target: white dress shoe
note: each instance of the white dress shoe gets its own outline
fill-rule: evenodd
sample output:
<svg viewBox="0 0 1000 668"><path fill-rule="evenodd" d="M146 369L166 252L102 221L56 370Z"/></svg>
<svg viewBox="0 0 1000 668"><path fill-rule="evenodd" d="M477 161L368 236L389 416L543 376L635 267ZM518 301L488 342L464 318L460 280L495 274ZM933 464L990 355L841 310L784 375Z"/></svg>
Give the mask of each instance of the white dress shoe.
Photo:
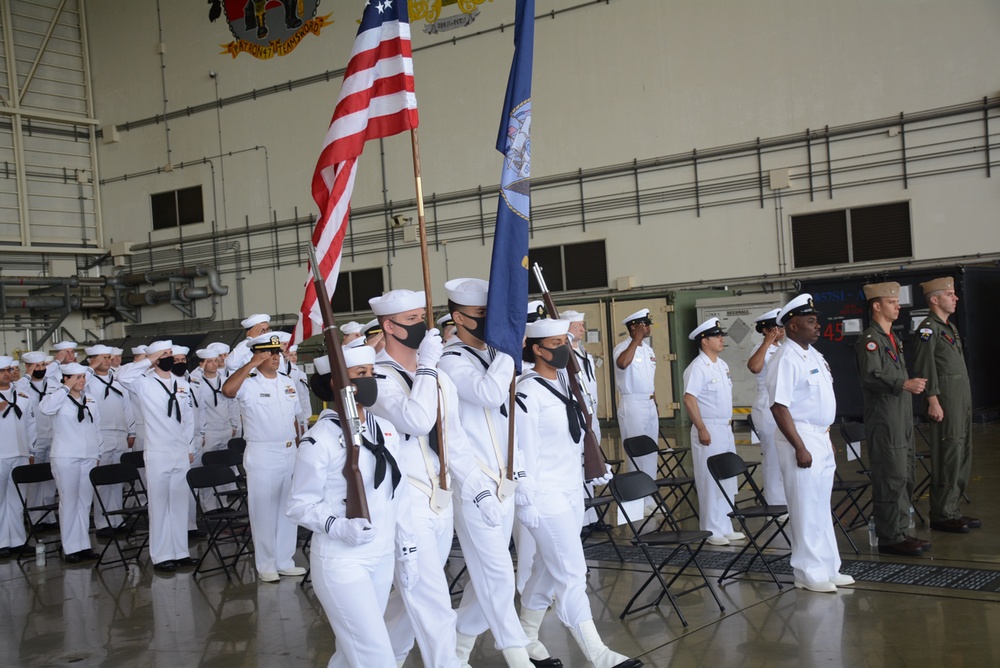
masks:
<svg viewBox="0 0 1000 668"><path fill-rule="evenodd" d="M826 593L834 593L837 591L837 587L833 583L828 581L820 582L806 582L795 581L793 585L797 588L804 589L815 592Z"/></svg>
<svg viewBox="0 0 1000 668"><path fill-rule="evenodd" d="M734 541L745 540L746 536L741 532L734 532L725 535L725 538L730 541Z"/></svg>
<svg viewBox="0 0 1000 668"><path fill-rule="evenodd" d="M725 546L730 544L730 540L726 537L713 535L706 540L707 543L714 546Z"/></svg>
<svg viewBox="0 0 1000 668"><path fill-rule="evenodd" d="M306 569L302 567L294 567L287 569L279 569L277 573L281 576L300 576L305 575Z"/></svg>
<svg viewBox="0 0 1000 668"><path fill-rule="evenodd" d="M840 573L837 573L836 575L830 578L830 582L834 585L838 587L851 585L855 584L855 580L852 576Z"/></svg>
<svg viewBox="0 0 1000 668"><path fill-rule="evenodd" d="M263 572L259 573L259 577L260 581L265 582L275 582L279 580L279 574L275 572Z"/></svg>

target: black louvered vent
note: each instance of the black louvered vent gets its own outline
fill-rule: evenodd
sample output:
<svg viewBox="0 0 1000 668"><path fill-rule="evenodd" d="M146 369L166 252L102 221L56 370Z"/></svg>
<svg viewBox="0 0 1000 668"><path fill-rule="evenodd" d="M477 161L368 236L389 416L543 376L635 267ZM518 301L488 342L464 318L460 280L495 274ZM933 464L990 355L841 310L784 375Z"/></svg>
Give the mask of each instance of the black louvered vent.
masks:
<svg viewBox="0 0 1000 668"><path fill-rule="evenodd" d="M912 244L910 222L910 208L908 202L851 209L850 213L853 262L912 257Z"/></svg>
<svg viewBox="0 0 1000 668"><path fill-rule="evenodd" d="M847 219L845 210L840 210L791 217L794 266L798 268L847 263L850 261L847 231Z"/></svg>

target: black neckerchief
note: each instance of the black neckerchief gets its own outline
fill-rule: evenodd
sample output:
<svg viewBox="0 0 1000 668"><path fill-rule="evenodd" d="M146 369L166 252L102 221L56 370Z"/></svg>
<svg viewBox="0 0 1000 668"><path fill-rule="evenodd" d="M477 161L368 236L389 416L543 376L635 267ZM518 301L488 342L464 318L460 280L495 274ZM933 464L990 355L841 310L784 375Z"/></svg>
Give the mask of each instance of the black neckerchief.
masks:
<svg viewBox="0 0 1000 668"><path fill-rule="evenodd" d="M30 388L38 395L38 399L41 400L46 395L47 391L47 380L43 380L42 384L42 388L43 389L39 390L35 387L33 382L29 381L27 386Z"/></svg>
<svg viewBox="0 0 1000 668"><path fill-rule="evenodd" d="M181 410L179 402L177 398L177 381L173 380L173 392L162 382L158 378L154 377L158 385L168 394L167 413L167 417L175 417L178 423L182 422ZM174 408L176 408L176 413L174 413Z"/></svg>
<svg viewBox="0 0 1000 668"><path fill-rule="evenodd" d="M8 400L0 395L5 401L8 401L8 405L6 409L0 417L5 418L13 410L17 419L21 419L23 414L22 409L17 404L17 389L12 385L11 390L11 399Z"/></svg>
<svg viewBox="0 0 1000 668"><path fill-rule="evenodd" d="M408 371L396 363L387 361L380 361L379 364L384 364L390 366L396 370L406 383L409 390L412 390L414 380L410 376ZM440 456L438 438L437 424L435 424L427 435L428 445L436 455ZM407 441L410 437L410 434L406 434Z"/></svg>
<svg viewBox="0 0 1000 668"><path fill-rule="evenodd" d="M375 457L376 463L374 474L374 489L378 488L385 478L387 470L391 471L392 493L393 499L395 490L399 484L402 476L397 463L393 456L385 447L385 438L372 413L366 413L366 424L367 428L362 435L362 441L365 448ZM334 413L329 419L339 425L339 417ZM369 434L376 434L376 443L369 440Z"/></svg>
<svg viewBox="0 0 1000 668"><path fill-rule="evenodd" d="M585 423L579 406L575 399L563 395L548 382L540 376L534 376L534 379L556 397L565 405L570 433L574 442L579 442Z"/></svg>
<svg viewBox="0 0 1000 668"><path fill-rule="evenodd" d="M119 396L123 396L122 391L117 388L113 386L114 378L109 372L110 381L106 382L98 375L96 373L92 376L105 386L105 391L104 398L107 399L112 391L119 395Z"/></svg>
<svg viewBox="0 0 1000 668"><path fill-rule="evenodd" d="M594 381L594 375L589 358L585 350L583 350L581 345L580 351L571 348L580 361L588 381Z"/></svg>
<svg viewBox="0 0 1000 668"><path fill-rule="evenodd" d="M220 377L219 383L219 387L218 389L212 386L208 378L203 376L203 379L209 388L212 390L213 394L214 406L218 406L218 397L221 393L222 381Z"/></svg>
<svg viewBox="0 0 1000 668"><path fill-rule="evenodd" d="M85 397L83 399L83 404L79 403L73 398L71 394L67 394L67 396L72 403L77 407L77 416L78 422L83 422L85 416L89 416L91 423L95 422L94 421L93 415L88 406Z"/></svg>

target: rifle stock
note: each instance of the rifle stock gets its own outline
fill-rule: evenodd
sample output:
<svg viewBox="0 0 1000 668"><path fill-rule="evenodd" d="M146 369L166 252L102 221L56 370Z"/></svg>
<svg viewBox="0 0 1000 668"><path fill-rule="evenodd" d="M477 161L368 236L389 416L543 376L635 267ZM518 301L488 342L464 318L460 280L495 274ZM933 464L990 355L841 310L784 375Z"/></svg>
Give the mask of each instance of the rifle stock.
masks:
<svg viewBox="0 0 1000 668"><path fill-rule="evenodd" d="M584 445L584 474L585 480L591 480L602 477L607 473L606 463L595 434L592 427L592 418L588 407L589 403L585 400L580 368L575 356L570 354L567 367L570 390L579 405L585 422ZM542 295L549 317L555 319L559 318L557 308L544 280L541 267L534 262L533 270L541 291Z"/></svg>
<svg viewBox="0 0 1000 668"><path fill-rule="evenodd" d="M351 518L362 518L370 520L364 484L359 465L362 425L354 398L354 388L348 376L341 344L338 338L331 302L318 267L314 249L310 243L309 248L310 260L314 277L314 286L323 322L323 332L331 369L331 386L334 392L334 406L339 416L345 444L348 452L343 471L347 486L346 495L346 517Z"/></svg>

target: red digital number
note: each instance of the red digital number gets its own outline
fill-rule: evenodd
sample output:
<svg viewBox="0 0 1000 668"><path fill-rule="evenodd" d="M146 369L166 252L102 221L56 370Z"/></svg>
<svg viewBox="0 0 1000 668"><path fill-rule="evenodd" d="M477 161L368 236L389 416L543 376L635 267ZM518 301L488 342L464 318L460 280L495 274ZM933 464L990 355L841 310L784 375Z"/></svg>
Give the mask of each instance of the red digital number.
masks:
<svg viewBox="0 0 1000 668"><path fill-rule="evenodd" d="M839 322L834 324L832 323L827 325L822 336L833 342L839 342L844 339L843 328L843 322Z"/></svg>

